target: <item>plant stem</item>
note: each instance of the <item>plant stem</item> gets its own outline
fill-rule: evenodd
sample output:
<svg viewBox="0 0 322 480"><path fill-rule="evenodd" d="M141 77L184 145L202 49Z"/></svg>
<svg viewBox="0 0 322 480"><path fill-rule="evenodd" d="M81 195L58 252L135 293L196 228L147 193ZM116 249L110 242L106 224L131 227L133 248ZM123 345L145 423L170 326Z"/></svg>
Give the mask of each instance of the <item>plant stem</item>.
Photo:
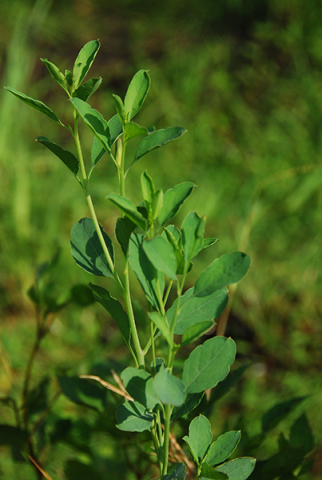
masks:
<svg viewBox="0 0 322 480"><path fill-rule="evenodd" d="M162 477L167 474L168 466L169 449L170 437L170 423L171 419L172 407L171 405L166 405L165 407L164 428L164 442L163 446L164 450L164 457L163 468L161 477Z"/></svg>

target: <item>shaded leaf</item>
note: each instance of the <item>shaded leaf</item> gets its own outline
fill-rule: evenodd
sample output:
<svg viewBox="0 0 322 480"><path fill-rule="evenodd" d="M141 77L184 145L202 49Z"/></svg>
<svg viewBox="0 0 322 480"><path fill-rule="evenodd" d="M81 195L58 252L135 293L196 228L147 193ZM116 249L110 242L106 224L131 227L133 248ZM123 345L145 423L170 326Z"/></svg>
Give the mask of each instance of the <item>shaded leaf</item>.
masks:
<svg viewBox="0 0 322 480"><path fill-rule="evenodd" d="M143 138L137 149L134 159L131 166L135 163L141 158L145 155L153 150L162 146L178 138L187 131L183 128L179 127L169 127L169 128L157 130L147 136L148 137Z"/></svg>
<svg viewBox="0 0 322 480"><path fill-rule="evenodd" d="M121 376L124 386L128 393L132 396L135 401L139 403L146 408L153 410L155 406L159 403L159 399L155 390L154 385L153 377L149 373L144 370L140 370L133 367L129 367L122 372Z"/></svg>
<svg viewBox="0 0 322 480"><path fill-rule="evenodd" d="M249 365L243 365L231 372L229 372L228 376L222 381L212 390L211 395L211 402L212 404L217 401L225 395L234 386L235 386L242 377L249 366Z"/></svg>
<svg viewBox="0 0 322 480"><path fill-rule="evenodd" d="M73 97L77 97L86 102L97 90L101 84L102 82L102 77L98 77L96 78L92 78L88 80L82 85L79 86L75 91L73 95Z"/></svg>
<svg viewBox="0 0 322 480"><path fill-rule="evenodd" d="M74 377L62 376L58 375L57 377L61 388L65 396L66 396L72 401L77 404L84 405L102 412L105 410L106 394L107 391L99 386L79 377Z"/></svg>
<svg viewBox="0 0 322 480"><path fill-rule="evenodd" d="M157 272L156 270L148 258L143 248L143 243L144 239L143 235L132 233L129 244L129 259L131 266L137 277L148 301L158 310L160 309L158 297L157 278L159 283L161 295L163 295L164 285L164 280L162 272Z"/></svg>
<svg viewBox="0 0 322 480"><path fill-rule="evenodd" d="M192 343L211 329L215 324L213 321L204 321L206 322L201 322L194 325L192 325L184 332L181 343L181 347L188 345Z"/></svg>
<svg viewBox="0 0 322 480"><path fill-rule="evenodd" d="M216 386L218 382L224 379L227 375L231 366L234 362L236 351L236 347L234 342L231 338L227 338L218 336L208 340L203 344L194 349L184 364L182 379L186 387L187 393L197 393Z"/></svg>
<svg viewBox="0 0 322 480"><path fill-rule="evenodd" d="M135 223L134 223L127 217L121 217L117 219L115 233L117 239L121 247L124 254L127 255L130 237L131 235L134 231L136 227Z"/></svg>
<svg viewBox="0 0 322 480"><path fill-rule="evenodd" d="M203 245L202 249L205 249L209 247L210 246L214 245L216 242L217 244L218 238L207 238L203 240Z"/></svg>
<svg viewBox="0 0 322 480"><path fill-rule="evenodd" d="M116 110L120 120L123 126L127 121L127 113L124 107L124 105L122 99L117 95L113 94L113 97Z"/></svg>
<svg viewBox="0 0 322 480"><path fill-rule="evenodd" d="M291 428L290 435L290 446L296 448L303 447L307 454L314 446L314 439L313 434L308 421L307 417L304 413L295 421Z"/></svg>
<svg viewBox="0 0 322 480"><path fill-rule="evenodd" d="M186 396L185 402L180 406L174 408L172 413L171 420L172 421L182 417L196 408L200 403L203 397L204 393L205 392L200 392L202 393L188 393Z"/></svg>
<svg viewBox="0 0 322 480"><path fill-rule="evenodd" d="M89 178L93 170L99 161L106 152L106 150L102 147L101 142L96 138L98 137L94 136L92 145L91 150L91 168L89 172Z"/></svg>
<svg viewBox="0 0 322 480"><path fill-rule="evenodd" d="M116 425L119 429L124 431L141 432L145 431L150 429L152 422L153 418L152 414L148 413L144 407L140 403L128 401L118 407L116 411L116 416L118 424Z"/></svg>
<svg viewBox="0 0 322 480"><path fill-rule="evenodd" d="M163 272L168 275L171 279L176 280L177 260L176 261L175 251L171 243L167 241L167 239L161 236L157 236L149 240L147 240L143 243L143 247L145 252L152 263L156 269Z"/></svg>
<svg viewBox="0 0 322 480"><path fill-rule="evenodd" d="M235 252L230 254L225 254L217 259L201 274L196 283L194 292L196 296L206 296L228 285L236 283L246 274L250 266L251 261L249 256L241 252Z"/></svg>
<svg viewBox="0 0 322 480"><path fill-rule="evenodd" d="M45 137L41 136L35 140L47 147L51 151L70 169L74 175L77 175L79 168L79 163L78 159L74 155L74 154L64 149L57 144L50 141Z"/></svg>
<svg viewBox="0 0 322 480"><path fill-rule="evenodd" d="M163 206L158 216L159 225L163 225L169 221L177 214L185 200L189 197L192 192L195 185L190 182L186 182L179 184L166 191L163 197Z"/></svg>
<svg viewBox="0 0 322 480"><path fill-rule="evenodd" d="M165 317L158 312L150 312L148 313L149 317L156 326L160 331L165 338L168 343L171 348L173 344L173 339L171 335L170 328Z"/></svg>
<svg viewBox="0 0 322 480"><path fill-rule="evenodd" d="M241 431L230 431L218 437L218 439L212 443L210 447L205 460L210 466L217 465L225 461L233 453L237 446L240 440L241 436Z"/></svg>
<svg viewBox="0 0 322 480"><path fill-rule="evenodd" d="M198 479L199 480L223 480L229 477L228 476L228 475L224 473L220 472L217 471L205 462L205 463L202 464L201 475Z"/></svg>
<svg viewBox="0 0 322 480"><path fill-rule="evenodd" d="M122 133L123 131L122 125L119 118L117 114L116 114L107 122L110 140L110 145L111 147L114 143Z"/></svg>
<svg viewBox="0 0 322 480"><path fill-rule="evenodd" d="M295 397L288 400L280 403L274 406L265 413L262 418L262 432L266 433L274 428L285 418L301 403L308 397L306 396L302 396L298 397Z"/></svg>
<svg viewBox="0 0 322 480"><path fill-rule="evenodd" d="M168 474L162 477L162 480L184 480L185 478L185 465L181 463L173 466L170 470Z"/></svg>
<svg viewBox="0 0 322 480"><path fill-rule="evenodd" d="M165 368L161 368L158 374L154 378L154 384L155 390L163 404L168 404L178 406L182 405L184 403L186 395L185 390L185 386L181 380L168 372Z"/></svg>
<svg viewBox="0 0 322 480"><path fill-rule="evenodd" d="M124 125L124 130L128 139L134 138L140 136L147 136L148 134L148 129L145 127L143 127L134 122L129 122Z"/></svg>
<svg viewBox="0 0 322 480"><path fill-rule="evenodd" d="M26 443L28 439L29 435L27 431L20 429L20 428L5 424L0 424L0 445L7 445L19 447L23 447Z"/></svg>
<svg viewBox="0 0 322 480"><path fill-rule="evenodd" d="M146 230L147 224L146 220L143 216L138 210L136 206L128 199L120 195L112 193L106 197L115 205L134 223L138 226L144 231Z"/></svg>
<svg viewBox="0 0 322 480"><path fill-rule="evenodd" d="M200 218L196 213L192 211L188 214L184 220L181 228L182 236L182 243L184 256L187 264L198 254L203 247L203 237L205 225L205 217Z"/></svg>
<svg viewBox="0 0 322 480"><path fill-rule="evenodd" d="M128 315L124 310L121 304L118 300L111 296L109 292L105 288L98 286L94 285L90 283L89 285L93 293L95 300L100 303L111 316L117 325L127 345L130 346L130 335L131 337Z"/></svg>
<svg viewBox="0 0 322 480"><path fill-rule="evenodd" d="M61 126L65 126L64 125L52 110L42 102L26 95L13 89L10 87L6 87L4 88L13 94L18 98L28 105L44 114L48 117L60 124Z"/></svg>
<svg viewBox="0 0 322 480"><path fill-rule="evenodd" d="M95 228L93 220L89 218L83 218L71 228L71 240L72 254L77 264L89 273L100 276L114 277L107 262L104 252L97 234ZM113 262L114 255L113 246L111 240L101 226L100 226L107 248Z"/></svg>

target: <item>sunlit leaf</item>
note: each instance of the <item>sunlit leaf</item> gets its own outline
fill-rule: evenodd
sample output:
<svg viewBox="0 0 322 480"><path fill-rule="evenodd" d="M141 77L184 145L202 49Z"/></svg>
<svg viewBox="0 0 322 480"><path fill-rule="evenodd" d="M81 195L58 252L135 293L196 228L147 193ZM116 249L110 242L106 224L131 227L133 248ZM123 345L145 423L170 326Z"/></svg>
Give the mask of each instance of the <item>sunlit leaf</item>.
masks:
<svg viewBox="0 0 322 480"><path fill-rule="evenodd" d="M91 66L100 47L100 42L97 40L92 40L85 44L84 46L80 51L75 61L73 69L73 79L74 89L77 89L80 84L87 74Z"/></svg>
<svg viewBox="0 0 322 480"><path fill-rule="evenodd" d="M152 423L153 417L150 413L146 412L146 409L140 403L136 402L128 401L118 407L116 411L117 424L117 428L124 431L138 432L142 432L150 429Z"/></svg>

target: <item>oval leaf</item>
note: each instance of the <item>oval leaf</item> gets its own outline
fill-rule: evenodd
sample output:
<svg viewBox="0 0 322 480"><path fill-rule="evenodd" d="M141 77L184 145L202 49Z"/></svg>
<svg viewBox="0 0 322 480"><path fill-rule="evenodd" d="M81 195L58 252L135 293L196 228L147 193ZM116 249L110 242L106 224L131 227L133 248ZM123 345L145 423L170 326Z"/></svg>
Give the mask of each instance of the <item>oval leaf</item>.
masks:
<svg viewBox="0 0 322 480"><path fill-rule="evenodd" d="M50 141L45 137L40 136L35 140L47 147L51 151L70 169L74 175L77 175L79 168L79 162L77 158L70 152L64 149L57 144Z"/></svg>
<svg viewBox="0 0 322 480"><path fill-rule="evenodd" d="M175 465L170 469L169 474L166 475L162 477L162 480L184 480L185 478L185 465L181 463Z"/></svg>
<svg viewBox="0 0 322 480"><path fill-rule="evenodd" d="M166 319L158 312L150 312L148 313L149 317L160 331L165 338L171 348L173 345L173 339L171 335L170 329Z"/></svg>
<svg viewBox="0 0 322 480"><path fill-rule="evenodd" d="M202 415L197 416L199 417L194 418L191 422L189 426L189 436L185 436L183 439L188 445L195 460L198 465L202 459L203 459L211 443L212 439L212 435L210 423L206 417Z"/></svg>
<svg viewBox="0 0 322 480"><path fill-rule="evenodd" d="M204 344L197 347L190 355L184 364L182 379L186 387L187 393L197 393L215 387L217 383L224 379L229 372L230 367L234 361L236 353L236 347L234 342L231 338L227 338L218 336L207 340Z"/></svg>
<svg viewBox="0 0 322 480"><path fill-rule="evenodd" d="M125 109L128 114L128 118L132 119L141 108L147 95L150 85L150 78L147 70L139 70L134 76L129 85L124 101L124 105Z"/></svg>
<svg viewBox="0 0 322 480"><path fill-rule="evenodd" d="M58 67L51 62L46 59L41 59L41 60L46 66L49 72L55 81L68 93L67 81L64 74L58 69Z"/></svg>
<svg viewBox="0 0 322 480"><path fill-rule="evenodd" d="M96 78L92 78L88 80L82 85L79 86L76 90L73 95L73 97L77 97L86 102L95 92L98 89L102 82L102 77L98 77Z"/></svg>
<svg viewBox="0 0 322 480"><path fill-rule="evenodd" d="M189 197L192 192L195 185L190 182L184 182L168 190L165 193L163 197L163 205L161 211L158 216L159 225L163 225L172 219L178 212L185 200Z"/></svg>
<svg viewBox="0 0 322 480"><path fill-rule="evenodd" d="M159 400L156 391L155 392L153 377L149 373L144 370L140 370L133 367L129 367L122 372L121 376L124 386L127 391L133 398L136 401L146 408L152 410L159 402Z"/></svg>
<svg viewBox="0 0 322 480"><path fill-rule="evenodd" d="M240 440L241 436L241 431L230 431L218 437L218 439L212 443L207 454L206 461L211 466L220 464L226 460L233 453L237 446Z"/></svg>
<svg viewBox="0 0 322 480"><path fill-rule="evenodd" d="M98 276L104 276L114 278L107 261L92 219L88 218L83 218L73 226L71 233L71 240L72 254L77 264L88 272ZM113 246L109 237L101 226L100 226L106 245L112 259L113 261L114 255Z"/></svg>
<svg viewBox="0 0 322 480"><path fill-rule="evenodd" d="M197 324L193 325L192 325L187 329L183 335L181 343L181 347L188 345L192 343L207 332L215 325L214 322L210 321L205 321L207 322L201 322Z"/></svg>
<svg viewBox="0 0 322 480"><path fill-rule="evenodd" d="M165 368L161 368L159 373L154 377L154 384L155 390L163 404L168 404L178 406L182 405L184 403L186 395L185 390L185 386L182 381L178 378L169 373Z"/></svg>
<svg viewBox="0 0 322 480"><path fill-rule="evenodd" d="M118 407L116 411L116 416L118 424L116 425L118 429L125 431L138 432L142 432L150 429L153 420L153 416L147 412L145 408L140 403L136 402L128 401Z"/></svg>
<svg viewBox="0 0 322 480"><path fill-rule="evenodd" d="M225 286L236 283L244 277L250 267L251 259L247 254L240 252L235 252L233 253L223 255L217 259L201 274L196 283L194 292L196 296L207 296Z"/></svg>
<svg viewBox="0 0 322 480"><path fill-rule="evenodd" d="M150 240L146 240L143 244L143 247L147 255L156 269L161 271L168 275L171 279L176 280L177 261L176 259L175 250L171 243L167 241L167 239L161 236L157 236Z"/></svg>
<svg viewBox="0 0 322 480"><path fill-rule="evenodd" d="M256 461L254 458L248 457L241 457L223 464L222 466L216 467L217 471L228 474L229 480L246 480L250 476L253 471L255 467Z"/></svg>
<svg viewBox="0 0 322 480"><path fill-rule="evenodd" d="M84 46L80 51L75 61L73 69L73 79L74 89L77 89L80 84L87 74L91 66L100 47L100 42L97 40L92 40L85 44Z"/></svg>

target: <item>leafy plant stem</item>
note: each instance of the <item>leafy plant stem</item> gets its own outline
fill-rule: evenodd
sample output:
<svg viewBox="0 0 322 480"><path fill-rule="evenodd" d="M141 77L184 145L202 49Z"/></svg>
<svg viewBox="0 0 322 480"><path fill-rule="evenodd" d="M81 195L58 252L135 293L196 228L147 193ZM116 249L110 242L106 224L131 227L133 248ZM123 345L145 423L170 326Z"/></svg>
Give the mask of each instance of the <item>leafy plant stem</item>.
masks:
<svg viewBox="0 0 322 480"><path fill-rule="evenodd" d="M171 420L172 406L168 404L165 407L164 428L164 443L163 447L164 449L164 457L163 468L161 478L165 475L167 474L168 466L169 449L170 437L170 424Z"/></svg>
<svg viewBox="0 0 322 480"><path fill-rule="evenodd" d="M125 282L123 294L123 298L125 303L126 310L128 315L129 321L133 342L134 348L136 355L136 360L137 366L144 368L145 358L144 352L141 347L134 316L131 298L129 280L129 262L127 258L125 259L124 278L124 282Z"/></svg>
<svg viewBox="0 0 322 480"><path fill-rule="evenodd" d="M150 321L150 337L151 341L153 365L154 369L156 368L156 362L155 360L156 356L155 351L154 334L154 326L152 321Z"/></svg>

